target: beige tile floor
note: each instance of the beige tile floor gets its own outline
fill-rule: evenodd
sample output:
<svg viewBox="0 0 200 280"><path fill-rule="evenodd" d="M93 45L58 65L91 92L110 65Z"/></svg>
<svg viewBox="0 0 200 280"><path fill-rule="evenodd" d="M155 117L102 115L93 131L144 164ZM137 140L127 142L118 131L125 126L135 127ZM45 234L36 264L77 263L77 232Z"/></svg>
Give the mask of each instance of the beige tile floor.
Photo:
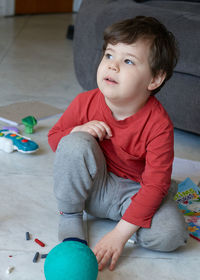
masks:
<svg viewBox="0 0 200 280"><path fill-rule="evenodd" d="M52 170L54 155L47 144L47 133L59 117L54 117L38 122L36 133L30 137L39 144L40 149L36 154L26 155L15 152L10 154L0 151L0 200L0 280L8 279L27 280L44 279L43 268L44 260L40 259L35 265L32 261L35 252L48 253L57 243L57 225L58 217L55 200L53 194ZM0 106L22 101L39 101L65 109L73 98L82 90L77 81L74 73L72 51L72 41L66 40L65 36L68 25L74 22L74 16L70 14L62 14L58 15L44 15L0 18ZM173 253L158 253L149 251L136 246L133 248L128 244L125 249L114 272L106 269L98 275L98 280L112 280L130 279L145 280L149 279L158 280L182 280L199 279L200 271L200 243L190 238L187 246ZM183 179L189 176L196 182L200 181L200 136L175 130L175 161L173 174L174 178ZM107 220L98 220L86 216L85 221L88 231L89 241L91 248L99 238L113 227L114 223ZM44 248L38 246L32 239L39 238L47 244ZM8 266L15 266L13 271L9 276L5 273ZM25 231L31 232L31 241L25 241ZM24 129L20 127L22 134ZM1 122L1 126L6 124Z"/></svg>

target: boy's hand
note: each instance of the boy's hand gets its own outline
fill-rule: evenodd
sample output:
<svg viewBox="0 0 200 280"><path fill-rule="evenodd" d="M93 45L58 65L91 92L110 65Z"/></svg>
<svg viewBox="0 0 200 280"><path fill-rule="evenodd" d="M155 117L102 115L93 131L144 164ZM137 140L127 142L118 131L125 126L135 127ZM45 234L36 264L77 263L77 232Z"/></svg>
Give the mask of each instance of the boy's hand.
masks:
<svg viewBox="0 0 200 280"><path fill-rule="evenodd" d="M108 262L110 262L109 269L112 270L114 269L118 259L121 254L124 247L129 238L140 228L139 226L135 225L125 221L125 220L121 219L113 230L104 236L96 245L93 250L94 253L97 259L98 263L99 270L102 270Z"/></svg>
<svg viewBox="0 0 200 280"><path fill-rule="evenodd" d="M101 121L94 120L79 126L77 126L70 132L75 132L80 131L87 132L96 138L98 138L101 142L104 138L109 139L112 137L112 133L110 128L107 124L102 121Z"/></svg>
<svg viewBox="0 0 200 280"><path fill-rule="evenodd" d="M118 259L121 254L125 244L123 240L119 234L116 229L114 229L103 237L96 245L93 250L94 253L97 259L98 265L98 269L101 270L110 262L109 269L112 270L114 269Z"/></svg>

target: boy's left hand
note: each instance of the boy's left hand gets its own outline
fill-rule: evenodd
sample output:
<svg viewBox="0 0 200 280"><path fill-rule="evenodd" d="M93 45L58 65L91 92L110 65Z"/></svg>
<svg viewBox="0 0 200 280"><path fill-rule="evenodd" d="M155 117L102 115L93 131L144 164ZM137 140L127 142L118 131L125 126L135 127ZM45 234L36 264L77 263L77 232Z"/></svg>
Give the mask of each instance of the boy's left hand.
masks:
<svg viewBox="0 0 200 280"><path fill-rule="evenodd" d="M97 259L98 265L99 270L102 270L110 261L109 269L112 270L114 269L118 259L121 254L126 242L121 237L117 229L115 227L114 229L103 237L96 245L93 250L94 253Z"/></svg>
<svg viewBox="0 0 200 280"><path fill-rule="evenodd" d="M121 254L124 247L129 238L141 227L128 222L122 219L121 219L113 230L104 236L96 245L93 250L94 253L97 259L98 263L99 270L102 270L108 262L110 262L109 269L112 270L114 269L118 259Z"/></svg>

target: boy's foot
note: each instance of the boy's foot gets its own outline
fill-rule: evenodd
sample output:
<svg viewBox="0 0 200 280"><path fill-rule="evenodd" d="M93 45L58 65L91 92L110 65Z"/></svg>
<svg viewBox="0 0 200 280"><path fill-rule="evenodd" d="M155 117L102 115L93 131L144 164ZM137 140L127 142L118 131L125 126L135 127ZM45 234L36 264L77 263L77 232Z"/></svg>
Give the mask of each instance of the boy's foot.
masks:
<svg viewBox="0 0 200 280"><path fill-rule="evenodd" d="M82 212L74 213L67 214L67 213L60 212L60 216L58 232L58 237L59 241L62 241L67 238L73 237L85 240L85 236L83 226L83 214Z"/></svg>

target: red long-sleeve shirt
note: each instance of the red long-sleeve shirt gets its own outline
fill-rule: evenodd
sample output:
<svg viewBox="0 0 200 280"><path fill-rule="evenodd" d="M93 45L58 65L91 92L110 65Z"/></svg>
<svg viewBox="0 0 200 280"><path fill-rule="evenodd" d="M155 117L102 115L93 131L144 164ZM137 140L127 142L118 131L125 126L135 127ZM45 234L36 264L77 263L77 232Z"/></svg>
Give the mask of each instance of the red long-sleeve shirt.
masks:
<svg viewBox="0 0 200 280"><path fill-rule="evenodd" d="M105 122L111 129L113 135L109 140L105 139L99 143L105 156L108 170L121 177L130 179L140 183L141 189L132 198L132 202L126 211L122 218L128 222L146 228L150 227L152 218L160 205L170 186L171 178L172 166L174 155L173 147L174 143L173 126L166 112L161 104L155 97L151 96L145 105L138 112L124 120L116 120L113 116L111 111L105 102L103 95L98 88L90 91L79 94L72 102L58 121L49 132L48 137L49 143L53 151L56 151L58 143L62 137L70 133L74 127L88 122L92 120L97 120Z"/></svg>

